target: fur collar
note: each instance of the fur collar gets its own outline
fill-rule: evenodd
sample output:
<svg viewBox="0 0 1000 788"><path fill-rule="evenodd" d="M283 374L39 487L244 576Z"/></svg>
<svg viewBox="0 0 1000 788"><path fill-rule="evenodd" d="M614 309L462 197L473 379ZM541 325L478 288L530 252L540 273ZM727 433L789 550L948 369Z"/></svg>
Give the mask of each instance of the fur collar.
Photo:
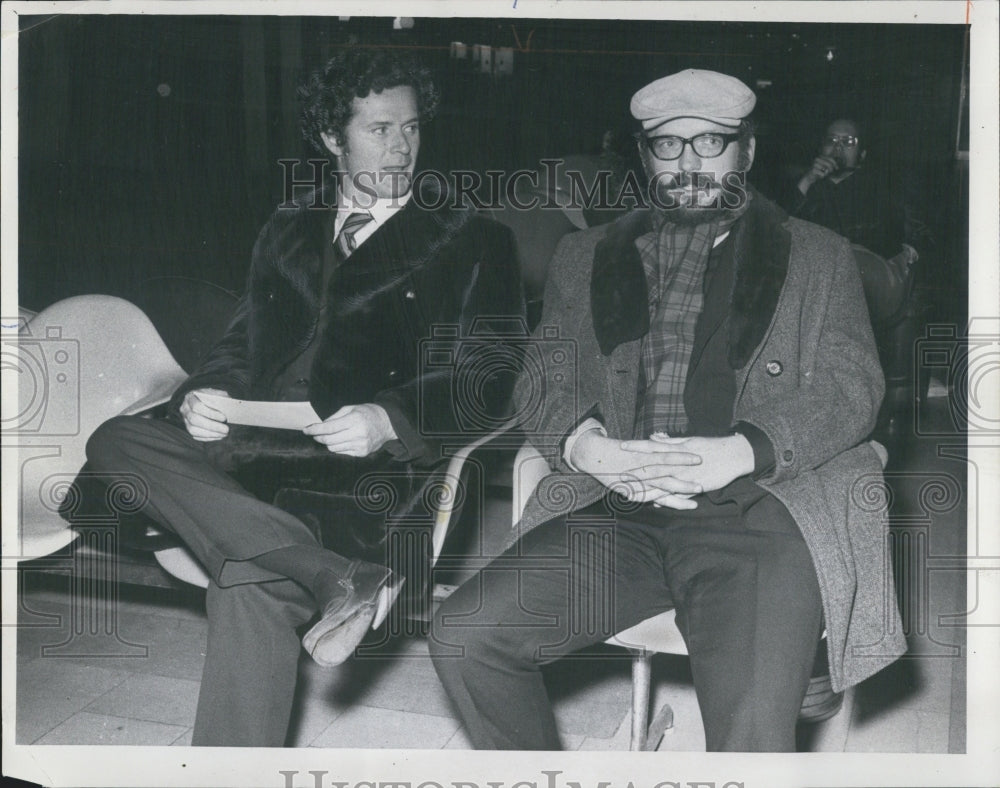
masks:
<svg viewBox="0 0 1000 788"><path fill-rule="evenodd" d="M785 225L787 214L755 190L750 208L732 230L736 265L736 276L730 302L729 364L735 370L747 364L756 347L761 343L770 325L787 272L791 236ZM595 332L602 354L608 356L618 345L641 338L649 331L648 289L640 256L634 240L652 228L649 210L636 210L610 225L607 234L596 246L591 281L591 304Z"/></svg>
<svg viewBox="0 0 1000 788"><path fill-rule="evenodd" d="M280 362L289 347L297 354L307 346L318 324L325 253L332 239L338 179L328 181L321 190L305 192L300 198L280 205L260 234L253 255L254 296L258 299L274 299L282 320L268 323L269 341L258 344L258 359L263 368ZM426 179L423 205L443 205L438 210L422 209L414 199L388 219L351 257L350 268L364 278L370 291L375 292L429 263L476 215L472 209L452 206L453 198L435 189L436 181Z"/></svg>
<svg viewBox="0 0 1000 788"><path fill-rule="evenodd" d="M351 257L352 268L377 270L381 274L397 274L425 266L476 216L475 211L466 206L455 207L452 195L441 192L436 180L429 179L422 182L421 204L442 205L439 209L422 208L415 199L390 217ZM318 191L310 191L303 197L280 206L261 235L260 250L268 262L276 267L280 274L288 278L306 301L310 310L318 310L320 291L319 286L326 244L332 241L333 211L336 201L339 180L333 177Z"/></svg>

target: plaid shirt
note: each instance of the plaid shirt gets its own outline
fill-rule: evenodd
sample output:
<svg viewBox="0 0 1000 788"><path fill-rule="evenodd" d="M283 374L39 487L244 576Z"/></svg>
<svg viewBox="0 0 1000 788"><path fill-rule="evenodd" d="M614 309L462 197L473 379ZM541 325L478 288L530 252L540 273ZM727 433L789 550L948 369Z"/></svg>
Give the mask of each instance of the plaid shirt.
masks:
<svg viewBox="0 0 1000 788"><path fill-rule="evenodd" d="M662 214L654 213L654 230L638 237L635 242L645 270L649 291L650 329L641 344L642 374L634 437L644 439L659 430L673 436L685 434L688 424L683 398L695 336L695 329L704 304L704 278L709 258L718 235L728 231L746 209L745 205L724 221L693 226L671 225Z"/></svg>

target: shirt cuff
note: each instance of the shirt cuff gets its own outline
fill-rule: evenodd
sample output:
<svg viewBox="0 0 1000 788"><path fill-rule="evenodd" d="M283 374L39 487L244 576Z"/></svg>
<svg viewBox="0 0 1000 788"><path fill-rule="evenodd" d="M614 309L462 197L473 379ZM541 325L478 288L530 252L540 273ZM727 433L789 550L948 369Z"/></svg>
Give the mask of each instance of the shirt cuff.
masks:
<svg viewBox="0 0 1000 788"><path fill-rule="evenodd" d="M750 444L754 455L754 467L752 478L757 479L771 472L775 466L775 456L773 444L764 431L754 425L740 420L731 431L735 434L739 434L746 438Z"/></svg>
<svg viewBox="0 0 1000 788"><path fill-rule="evenodd" d="M607 431L603 424L595 418L591 417L585 419L564 439L563 446L563 460L570 469L577 473L578 469L573 464L570 459L574 447L579 438L588 432L597 430L603 437L607 437Z"/></svg>

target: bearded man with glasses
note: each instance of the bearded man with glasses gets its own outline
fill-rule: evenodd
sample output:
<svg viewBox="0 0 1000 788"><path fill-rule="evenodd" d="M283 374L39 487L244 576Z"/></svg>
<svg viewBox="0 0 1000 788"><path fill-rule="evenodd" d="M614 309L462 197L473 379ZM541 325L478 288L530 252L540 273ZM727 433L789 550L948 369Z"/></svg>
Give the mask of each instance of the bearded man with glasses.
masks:
<svg viewBox="0 0 1000 788"><path fill-rule="evenodd" d="M518 404L539 399L541 415L527 436L552 467L530 498L507 551L443 603L432 624L431 656L475 746L490 749L559 749L560 741L539 666L602 640L672 606L687 643L709 751L789 751L795 748L795 727L822 629L828 634L831 681L838 692L883 668L905 650L885 550L885 512L858 493L863 484L880 480L880 455L867 441L883 392L883 380L851 248L827 229L789 217L746 182L757 144L749 117L757 98L741 81L719 73L687 69L638 90L630 104L652 203L614 221L563 238L550 265L539 338L551 336L552 325L575 346L579 367L568 376L564 364L522 374L517 387Z"/></svg>

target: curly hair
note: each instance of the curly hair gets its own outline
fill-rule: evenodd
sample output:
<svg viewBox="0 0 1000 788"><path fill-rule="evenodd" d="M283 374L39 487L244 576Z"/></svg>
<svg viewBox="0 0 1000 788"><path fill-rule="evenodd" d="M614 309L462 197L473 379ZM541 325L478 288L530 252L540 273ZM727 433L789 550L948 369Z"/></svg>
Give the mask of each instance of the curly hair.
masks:
<svg viewBox="0 0 1000 788"><path fill-rule="evenodd" d="M326 134L342 141L344 131L352 115L352 100L393 87L408 86L413 87L417 95L418 108L421 121L431 120L438 106L440 97L432 79L430 70L408 51L401 49L368 47L353 45L344 48L311 74L297 92L301 104L300 127L304 138L319 152L329 154L321 135Z"/></svg>

